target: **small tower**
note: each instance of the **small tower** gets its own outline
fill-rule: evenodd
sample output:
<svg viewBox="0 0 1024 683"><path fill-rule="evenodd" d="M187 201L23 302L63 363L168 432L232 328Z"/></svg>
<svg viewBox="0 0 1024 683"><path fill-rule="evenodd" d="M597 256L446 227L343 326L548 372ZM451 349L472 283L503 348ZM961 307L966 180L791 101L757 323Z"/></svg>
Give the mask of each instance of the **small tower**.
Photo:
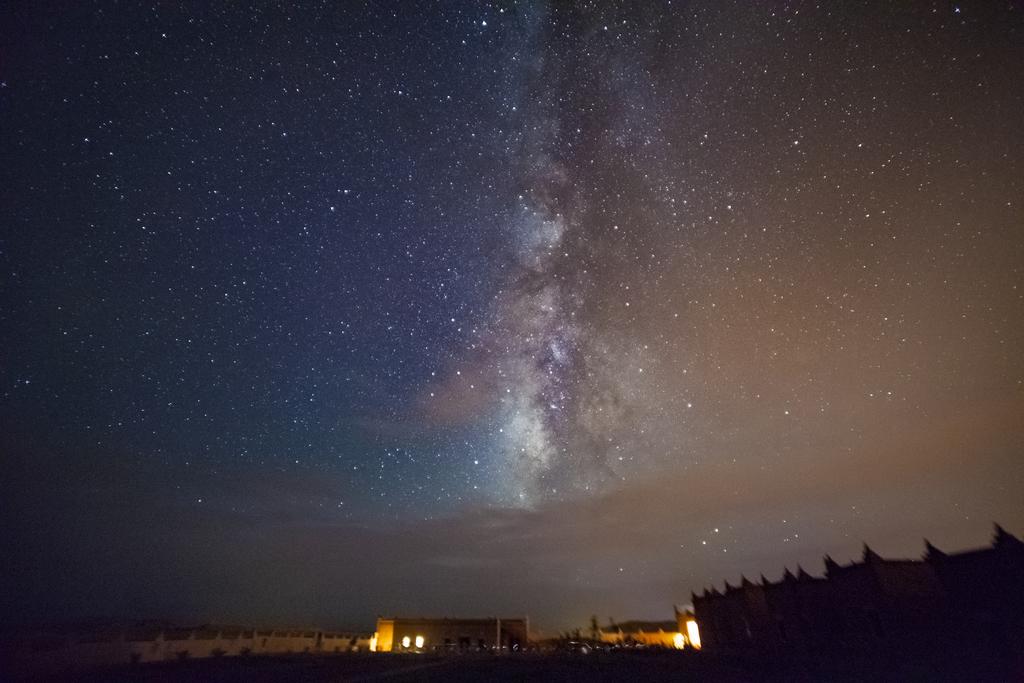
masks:
<svg viewBox="0 0 1024 683"><path fill-rule="evenodd" d="M995 549L1007 549L1015 547L1020 547L1023 545L1020 539L1006 531L998 523L994 523L994 532L992 544Z"/></svg>
<svg viewBox="0 0 1024 683"><path fill-rule="evenodd" d="M923 557L927 561L932 562L940 560L946 557L946 554L935 546L927 539L925 539L925 553Z"/></svg>
<svg viewBox="0 0 1024 683"><path fill-rule="evenodd" d="M871 549L867 543L864 543L863 548L862 557L862 561L867 564L872 563L883 560L876 552Z"/></svg>

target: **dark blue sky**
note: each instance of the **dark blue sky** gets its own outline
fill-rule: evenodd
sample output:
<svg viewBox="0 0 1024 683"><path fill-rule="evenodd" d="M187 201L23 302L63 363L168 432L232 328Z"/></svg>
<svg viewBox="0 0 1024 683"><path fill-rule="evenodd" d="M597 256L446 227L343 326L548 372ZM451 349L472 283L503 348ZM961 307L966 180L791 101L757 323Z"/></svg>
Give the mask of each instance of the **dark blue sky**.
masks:
<svg viewBox="0 0 1024 683"><path fill-rule="evenodd" d="M1023 523L1024 188L1023 18L1015 3L844 4L782 3L331 3L194 5L91 3L8 4L0 17L0 246L2 526L10 548L3 612L31 620L101 616L366 626L377 612L530 613L543 628L567 626L593 614L660 619L709 582L857 552L862 538L889 554L917 554L920 535L951 546L982 543L994 518L1016 532Z"/></svg>
<svg viewBox="0 0 1024 683"><path fill-rule="evenodd" d="M19 79L7 84L9 124L7 202L12 228L6 241L12 296L6 318L22 340L11 349L9 403L31 435L56 449L109 451L114 458L211 469L238 462L272 468L314 468L335 479L347 498L379 484L375 471L351 475L349 464L388 461L386 442L366 434L360 421L391 420L405 413L432 371L468 342L488 311L505 243L500 226L514 199L511 172L502 170L516 136L515 46L479 25L487 10L448 13L371 8L125 8L84 6L14 14L20 36L9 67ZM415 444L420 456L449 447L450 437ZM466 482L454 481L446 490L461 494Z"/></svg>

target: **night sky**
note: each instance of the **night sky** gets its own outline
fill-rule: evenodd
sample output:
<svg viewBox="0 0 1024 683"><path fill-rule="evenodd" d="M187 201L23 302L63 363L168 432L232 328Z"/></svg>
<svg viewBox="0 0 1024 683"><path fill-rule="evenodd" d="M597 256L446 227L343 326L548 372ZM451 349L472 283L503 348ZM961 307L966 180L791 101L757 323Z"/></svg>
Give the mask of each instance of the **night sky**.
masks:
<svg viewBox="0 0 1024 683"><path fill-rule="evenodd" d="M0 464L0 614L14 622L102 617L370 628L377 614L523 615L549 631L607 617L665 619L706 585L802 566L818 574L824 552L843 562L868 542L884 556L919 556L925 536L947 551L988 543L992 521L1024 531L1024 8L1017 2L703 2L661 3L250 3L12 2L0 8Z"/></svg>

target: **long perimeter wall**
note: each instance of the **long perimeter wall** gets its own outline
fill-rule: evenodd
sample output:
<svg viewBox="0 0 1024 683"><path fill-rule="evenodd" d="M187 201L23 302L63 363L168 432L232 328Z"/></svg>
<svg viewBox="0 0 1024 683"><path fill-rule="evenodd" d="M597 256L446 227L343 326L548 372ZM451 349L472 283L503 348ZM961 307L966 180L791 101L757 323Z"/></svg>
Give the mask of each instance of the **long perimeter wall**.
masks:
<svg viewBox="0 0 1024 683"><path fill-rule="evenodd" d="M229 656L274 655L294 653L323 653L369 652L371 634L362 634L307 630L211 629L131 629L96 633L58 634L39 634L8 636L0 640L0 680L6 675L31 677L43 676L64 671L95 669L123 664Z"/></svg>

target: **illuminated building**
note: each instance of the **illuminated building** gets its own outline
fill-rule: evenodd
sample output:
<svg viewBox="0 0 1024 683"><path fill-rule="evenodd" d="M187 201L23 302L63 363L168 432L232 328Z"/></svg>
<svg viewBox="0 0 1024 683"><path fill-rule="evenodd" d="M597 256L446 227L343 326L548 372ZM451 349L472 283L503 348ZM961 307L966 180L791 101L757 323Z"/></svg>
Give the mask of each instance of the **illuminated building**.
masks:
<svg viewBox="0 0 1024 683"><path fill-rule="evenodd" d="M685 646L685 637L678 630L676 622L653 622L629 621L621 623L616 623L600 629L599 635L602 642L619 645L637 645L681 649Z"/></svg>
<svg viewBox="0 0 1024 683"><path fill-rule="evenodd" d="M1003 656L1024 641L1024 543L998 526L991 547L947 554L927 543L923 560L885 560L865 545L861 561L842 566L826 555L824 577L813 577L800 568L795 574L786 569L781 580L773 583L763 577L756 583L743 577L736 587L726 582L724 592L713 588L693 597L694 611L702 645L710 651L771 656L812 656L833 652L867 652L875 650L924 651L965 649L984 650Z"/></svg>
<svg viewBox="0 0 1024 683"><path fill-rule="evenodd" d="M702 646L699 629L695 616L692 609L687 609L681 610L676 608L677 629L682 637L684 645L699 650Z"/></svg>
<svg viewBox="0 0 1024 683"><path fill-rule="evenodd" d="M496 618L474 619L442 618L393 618L378 618L373 649L378 652L401 652L490 651L500 645L502 650L513 651L524 649L528 642L528 618Z"/></svg>
<svg viewBox="0 0 1024 683"><path fill-rule="evenodd" d="M699 650L702 646L700 637L698 624L694 619L686 620L685 626L687 635L686 637L690 645L695 649Z"/></svg>

